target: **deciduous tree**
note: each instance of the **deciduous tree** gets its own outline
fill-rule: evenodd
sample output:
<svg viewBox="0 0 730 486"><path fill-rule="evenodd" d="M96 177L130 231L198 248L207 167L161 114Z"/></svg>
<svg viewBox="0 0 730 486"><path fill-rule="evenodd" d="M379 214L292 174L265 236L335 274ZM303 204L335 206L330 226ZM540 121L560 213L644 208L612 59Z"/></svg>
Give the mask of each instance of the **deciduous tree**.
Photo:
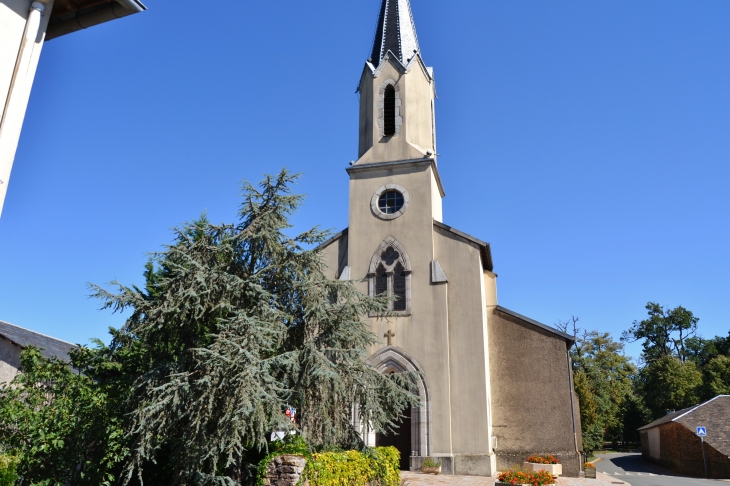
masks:
<svg viewBox="0 0 730 486"><path fill-rule="evenodd" d="M680 306L673 309L667 309L656 303L649 302L646 306L649 317L641 321L635 321L629 330L623 332L621 340L627 342L642 341L643 353L644 360L648 362L667 356L674 356L684 363L692 354L687 345L687 341L695 336L697 331L698 318L694 316L692 312Z"/></svg>
<svg viewBox="0 0 730 486"><path fill-rule="evenodd" d="M685 408L699 403L700 397L700 388L702 384L702 374L695 363L691 361L683 362L675 356L663 356L651 362L641 370L642 387L645 400L655 419L665 415L668 410L676 410Z"/></svg>
<svg viewBox="0 0 730 486"><path fill-rule="evenodd" d="M719 355L706 364L704 368L704 399L709 399L721 394L726 395L730 395L730 357L723 355Z"/></svg>

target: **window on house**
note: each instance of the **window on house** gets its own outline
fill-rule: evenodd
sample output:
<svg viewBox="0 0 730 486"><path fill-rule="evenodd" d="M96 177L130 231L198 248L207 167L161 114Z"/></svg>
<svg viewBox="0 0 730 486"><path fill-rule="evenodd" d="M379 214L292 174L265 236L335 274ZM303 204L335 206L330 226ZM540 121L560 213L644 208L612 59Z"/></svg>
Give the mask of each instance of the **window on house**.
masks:
<svg viewBox="0 0 730 486"><path fill-rule="evenodd" d="M395 121L396 113L396 99L394 85L389 85L385 88L384 99L384 136L393 136L396 132L396 125Z"/></svg>

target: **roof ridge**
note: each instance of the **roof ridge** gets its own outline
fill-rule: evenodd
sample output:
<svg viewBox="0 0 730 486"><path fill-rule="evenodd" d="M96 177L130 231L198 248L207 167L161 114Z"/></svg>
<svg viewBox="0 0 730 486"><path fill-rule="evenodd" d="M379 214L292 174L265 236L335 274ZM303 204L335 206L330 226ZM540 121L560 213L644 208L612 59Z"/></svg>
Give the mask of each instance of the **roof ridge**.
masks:
<svg viewBox="0 0 730 486"><path fill-rule="evenodd" d="M516 312L499 305L495 308L499 311L533 325L546 331L553 333L570 342L575 343L575 337L570 335L555 328L520 314Z"/></svg>
<svg viewBox="0 0 730 486"><path fill-rule="evenodd" d="M0 324L4 324L30 333L50 339L75 347L78 347L78 345L52 336L48 335L26 328L16 325L6 321L0 320ZM0 335L2 334L0 331Z"/></svg>
<svg viewBox="0 0 730 486"><path fill-rule="evenodd" d="M699 404L693 407L690 407L690 409L678 416L670 420L673 422L683 417L688 414L693 412L705 405L721 397L730 396L730 395L717 395L717 396L705 402Z"/></svg>

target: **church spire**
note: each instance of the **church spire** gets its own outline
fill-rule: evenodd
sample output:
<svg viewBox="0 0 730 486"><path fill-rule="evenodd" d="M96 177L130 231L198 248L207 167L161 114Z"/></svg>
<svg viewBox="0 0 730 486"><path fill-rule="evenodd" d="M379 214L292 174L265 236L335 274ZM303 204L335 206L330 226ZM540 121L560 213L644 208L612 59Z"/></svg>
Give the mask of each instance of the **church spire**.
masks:
<svg viewBox="0 0 730 486"><path fill-rule="evenodd" d="M380 11L371 58L371 62L376 68L389 51L405 66L416 52L420 52L416 31L409 0L383 0Z"/></svg>

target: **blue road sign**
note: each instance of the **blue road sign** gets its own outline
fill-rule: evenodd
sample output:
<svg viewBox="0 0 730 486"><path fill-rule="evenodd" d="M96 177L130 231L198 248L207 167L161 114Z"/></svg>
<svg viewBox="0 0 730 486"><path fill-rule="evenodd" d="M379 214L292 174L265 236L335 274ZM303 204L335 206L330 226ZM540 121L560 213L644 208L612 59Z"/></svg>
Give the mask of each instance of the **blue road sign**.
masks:
<svg viewBox="0 0 730 486"><path fill-rule="evenodd" d="M707 427L702 427L698 426L697 428L696 426L696 435L701 437L705 437L707 435L706 428Z"/></svg>

